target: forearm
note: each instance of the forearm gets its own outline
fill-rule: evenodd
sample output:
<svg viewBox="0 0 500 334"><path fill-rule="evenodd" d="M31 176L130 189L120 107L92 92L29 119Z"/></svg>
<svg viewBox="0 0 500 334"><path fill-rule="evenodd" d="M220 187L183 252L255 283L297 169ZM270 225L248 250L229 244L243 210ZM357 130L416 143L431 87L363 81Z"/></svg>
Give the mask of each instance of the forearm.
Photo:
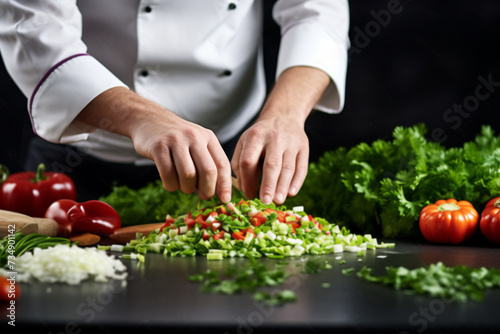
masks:
<svg viewBox="0 0 500 334"><path fill-rule="evenodd" d="M102 93L89 103L79 114L74 120L73 124L80 128L83 132L91 132L97 129L105 130L132 138L137 128L145 121L151 121L151 118L171 116L169 112L157 104L140 96L126 88L122 87L116 87L108 90Z"/></svg>
<svg viewBox="0 0 500 334"><path fill-rule="evenodd" d="M289 68L282 73L277 80L260 114L259 119L279 118L284 119L289 119L301 122L303 124L314 107L330 83L331 79L327 74L320 70L312 67L300 66Z"/></svg>

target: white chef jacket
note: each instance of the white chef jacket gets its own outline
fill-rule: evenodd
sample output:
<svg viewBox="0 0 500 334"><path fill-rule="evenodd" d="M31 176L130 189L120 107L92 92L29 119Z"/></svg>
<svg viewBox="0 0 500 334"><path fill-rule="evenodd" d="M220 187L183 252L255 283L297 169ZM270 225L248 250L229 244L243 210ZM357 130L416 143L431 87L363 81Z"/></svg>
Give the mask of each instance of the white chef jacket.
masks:
<svg viewBox="0 0 500 334"><path fill-rule="evenodd" d="M100 128L89 134L72 125L72 121L89 102L107 89L120 86L127 87L184 118L214 131L221 143L227 141L237 134L260 110L266 93L262 53L262 0L79 0L0 0L0 51L7 70L15 82L28 99L28 109L34 132L48 141L59 143L71 143L86 153L108 161L139 164L152 162L136 153L130 139L110 132L114 126L104 119ZM347 61L349 13L347 0L280 0L273 6L273 18L281 28L281 41L277 64L276 77L292 66L311 66L322 70L330 76L331 83L315 108L328 113L340 112L343 107Z"/></svg>

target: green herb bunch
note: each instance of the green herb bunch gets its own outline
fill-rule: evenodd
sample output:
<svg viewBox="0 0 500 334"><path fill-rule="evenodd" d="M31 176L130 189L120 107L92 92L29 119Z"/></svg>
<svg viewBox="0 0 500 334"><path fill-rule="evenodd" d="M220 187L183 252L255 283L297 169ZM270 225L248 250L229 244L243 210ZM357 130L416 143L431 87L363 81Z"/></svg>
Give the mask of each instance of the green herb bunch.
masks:
<svg viewBox="0 0 500 334"><path fill-rule="evenodd" d="M448 148L438 143L426 139L426 127L422 123L411 127L398 127L393 131L392 140L377 140L370 144L363 142L349 149L342 147L324 153L317 162L310 164L308 175L299 194L284 203L289 206L303 205L307 210L336 224L346 226L356 232L370 233L390 238L413 236L418 233L418 218L423 207L440 199L452 198L470 201L479 212L486 202L493 197L500 195L500 137L496 137L491 127L484 125L474 141L466 142L462 147Z"/></svg>

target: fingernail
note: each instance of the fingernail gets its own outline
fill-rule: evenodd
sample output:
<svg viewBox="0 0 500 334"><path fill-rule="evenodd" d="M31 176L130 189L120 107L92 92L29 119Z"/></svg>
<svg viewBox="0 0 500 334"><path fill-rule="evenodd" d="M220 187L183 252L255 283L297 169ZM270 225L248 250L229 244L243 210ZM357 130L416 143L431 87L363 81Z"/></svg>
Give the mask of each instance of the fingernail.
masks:
<svg viewBox="0 0 500 334"><path fill-rule="evenodd" d="M262 200L265 204L270 204L271 202L271 196L267 195L265 195Z"/></svg>
<svg viewBox="0 0 500 334"><path fill-rule="evenodd" d="M284 195L281 193L277 193L276 196L276 201L280 203L282 203L284 200Z"/></svg>
<svg viewBox="0 0 500 334"><path fill-rule="evenodd" d="M292 187L290 190L290 195L294 196L295 195L297 194L297 189L296 187Z"/></svg>
<svg viewBox="0 0 500 334"><path fill-rule="evenodd" d="M221 200L223 203L227 203L231 200L231 196L230 195L226 193L227 194L223 194L221 198Z"/></svg>

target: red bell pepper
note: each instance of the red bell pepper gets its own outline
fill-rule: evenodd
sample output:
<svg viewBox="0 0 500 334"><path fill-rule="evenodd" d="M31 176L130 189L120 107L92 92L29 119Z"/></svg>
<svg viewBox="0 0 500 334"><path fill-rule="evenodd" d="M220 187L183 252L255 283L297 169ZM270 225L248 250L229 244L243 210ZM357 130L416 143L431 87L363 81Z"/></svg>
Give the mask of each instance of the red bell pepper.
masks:
<svg viewBox="0 0 500 334"><path fill-rule="evenodd" d="M50 218L55 220L59 224L58 236L67 237L77 233L87 232L99 235L110 235L117 229L121 227L121 220L119 215L109 204L97 200L93 200L81 203L71 200L66 200L62 199L54 202L47 210L45 214L45 218Z"/></svg>
<svg viewBox="0 0 500 334"><path fill-rule="evenodd" d="M75 186L70 177L63 173L51 172L45 172L44 164L40 164L36 172L20 172L9 175L8 171L4 166L0 166L3 181L0 188L0 209L12 211L25 214L32 217L43 217L48 207L54 202L61 199L65 199L76 200L76 194Z"/></svg>

